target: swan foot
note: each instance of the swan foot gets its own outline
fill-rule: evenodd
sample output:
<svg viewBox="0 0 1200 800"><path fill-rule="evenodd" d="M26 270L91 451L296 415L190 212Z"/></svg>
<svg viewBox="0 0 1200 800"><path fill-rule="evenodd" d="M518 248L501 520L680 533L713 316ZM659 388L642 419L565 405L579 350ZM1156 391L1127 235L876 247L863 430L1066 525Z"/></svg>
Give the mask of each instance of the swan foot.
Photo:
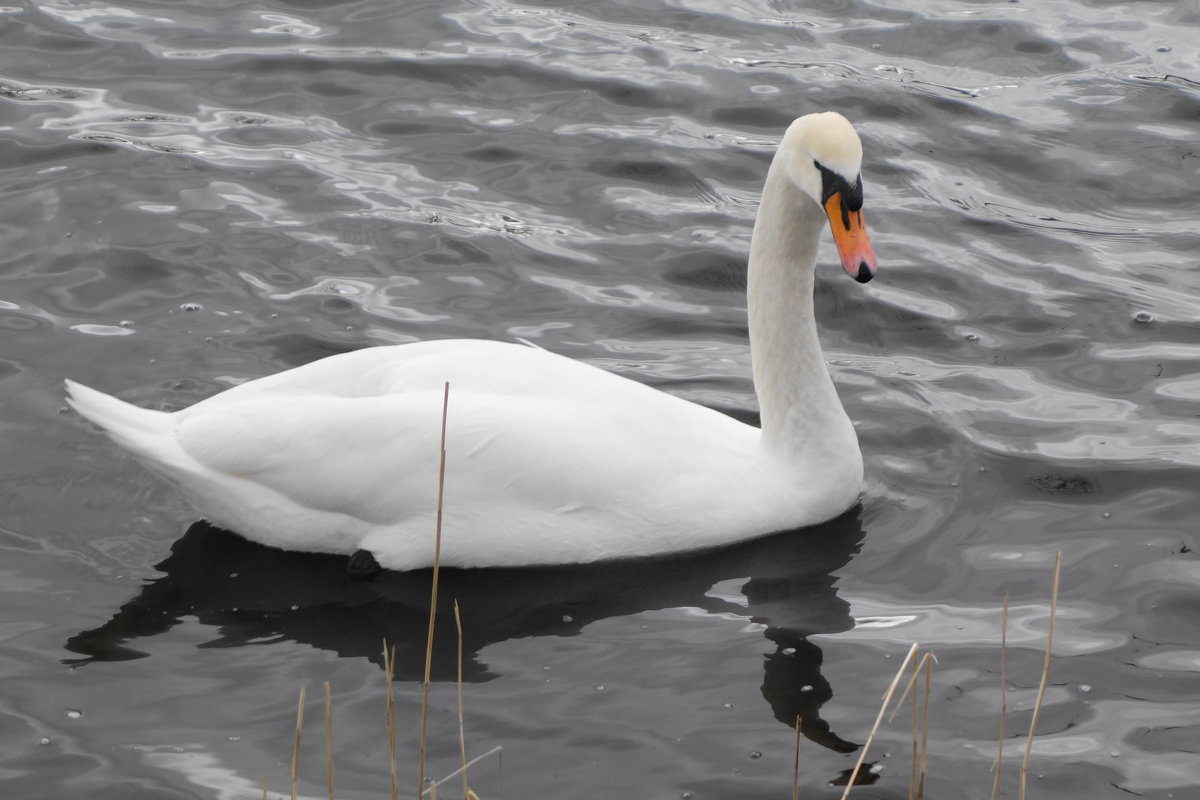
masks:
<svg viewBox="0 0 1200 800"><path fill-rule="evenodd" d="M360 549L351 555L348 561L347 568L348 573L353 579L367 581L373 580L381 574L382 568L371 552L367 550Z"/></svg>

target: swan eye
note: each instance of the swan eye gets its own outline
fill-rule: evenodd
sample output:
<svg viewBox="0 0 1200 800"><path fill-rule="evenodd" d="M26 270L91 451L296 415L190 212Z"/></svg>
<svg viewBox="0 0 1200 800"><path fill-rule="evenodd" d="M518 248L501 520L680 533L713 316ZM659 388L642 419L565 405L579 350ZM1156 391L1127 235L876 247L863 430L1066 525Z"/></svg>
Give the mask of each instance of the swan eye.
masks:
<svg viewBox="0 0 1200 800"><path fill-rule="evenodd" d="M826 167L814 159L814 165L818 170L822 179L822 193L821 202L823 206L827 204L829 198L835 194L842 195L843 206L846 210L852 212L861 210L863 203L863 189L861 175L857 177L855 182L852 186L841 174Z"/></svg>

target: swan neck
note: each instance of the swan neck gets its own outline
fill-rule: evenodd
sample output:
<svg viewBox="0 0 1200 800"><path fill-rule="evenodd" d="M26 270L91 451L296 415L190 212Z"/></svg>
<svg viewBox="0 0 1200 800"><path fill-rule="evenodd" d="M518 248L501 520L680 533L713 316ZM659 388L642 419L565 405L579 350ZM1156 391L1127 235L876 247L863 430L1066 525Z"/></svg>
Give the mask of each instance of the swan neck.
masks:
<svg viewBox="0 0 1200 800"><path fill-rule="evenodd" d="M814 272L818 243L826 219L820 207L788 177L778 157L769 171L752 238L748 274L748 316L755 388L759 398L764 445L782 451L795 460L810 460L826 449L836 450L846 445L846 437L854 435L826 367L818 339L814 308Z"/></svg>

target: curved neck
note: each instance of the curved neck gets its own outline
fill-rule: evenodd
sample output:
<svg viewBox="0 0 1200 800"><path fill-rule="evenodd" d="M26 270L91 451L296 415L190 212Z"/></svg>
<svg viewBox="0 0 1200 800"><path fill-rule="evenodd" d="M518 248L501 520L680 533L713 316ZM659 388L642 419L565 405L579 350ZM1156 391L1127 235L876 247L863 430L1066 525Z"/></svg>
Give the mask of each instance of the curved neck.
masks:
<svg viewBox="0 0 1200 800"><path fill-rule="evenodd" d="M838 398L819 345L813 304L814 272L819 235L826 221L822 210L788 178L778 158L769 169L752 237L748 271L747 303L754 381L760 404L764 446L792 457L819 454L823 449L839 447L853 431Z"/></svg>

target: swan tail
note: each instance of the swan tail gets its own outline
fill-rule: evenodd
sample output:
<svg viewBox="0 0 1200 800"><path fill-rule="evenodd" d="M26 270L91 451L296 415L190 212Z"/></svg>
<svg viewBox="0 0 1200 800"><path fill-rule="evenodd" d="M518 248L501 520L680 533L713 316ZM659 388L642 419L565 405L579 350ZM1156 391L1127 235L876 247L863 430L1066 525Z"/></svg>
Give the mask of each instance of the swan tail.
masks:
<svg viewBox="0 0 1200 800"><path fill-rule="evenodd" d="M174 434L174 426L169 413L139 407L73 381L66 379L67 403L81 416L101 428L111 440L145 462L168 467L178 464L185 455Z"/></svg>

